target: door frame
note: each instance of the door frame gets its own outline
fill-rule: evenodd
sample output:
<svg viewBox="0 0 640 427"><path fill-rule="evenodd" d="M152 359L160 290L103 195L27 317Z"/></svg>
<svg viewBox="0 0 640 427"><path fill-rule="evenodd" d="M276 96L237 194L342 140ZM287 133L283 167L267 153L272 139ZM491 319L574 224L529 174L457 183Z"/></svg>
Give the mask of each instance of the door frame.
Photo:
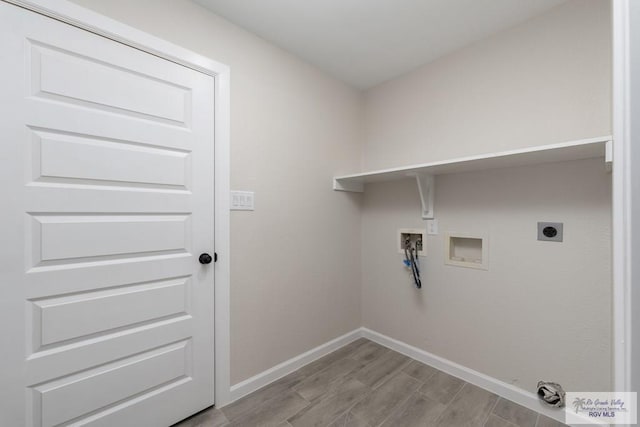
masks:
<svg viewBox="0 0 640 427"><path fill-rule="evenodd" d="M632 361L639 356L632 354L633 345L632 339L637 336L640 325L634 325L633 310L634 297L637 301L632 284L632 244L639 244L632 239L632 192L633 184L631 170L632 166L631 129L631 65L630 0L612 0L612 128L614 141L613 148L612 203L612 237L613 303L613 390L618 391L631 391L639 384L633 384L632 375L635 370Z"/></svg>
<svg viewBox="0 0 640 427"><path fill-rule="evenodd" d="M195 70L213 77L215 82L214 102L214 177L215 181L214 242L214 250L218 255L218 260L214 266L215 287L214 294L214 321L215 347L214 354L215 402L216 406L223 406L230 401L230 231L230 207L229 203L230 185L230 70L228 66L121 23L66 0L2 0L126 45Z"/></svg>

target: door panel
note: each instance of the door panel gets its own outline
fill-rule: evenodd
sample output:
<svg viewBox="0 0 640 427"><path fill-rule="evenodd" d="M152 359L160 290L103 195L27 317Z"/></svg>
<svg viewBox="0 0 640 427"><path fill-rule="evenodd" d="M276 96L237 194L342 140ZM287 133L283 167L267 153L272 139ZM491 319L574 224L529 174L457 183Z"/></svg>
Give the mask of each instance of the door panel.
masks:
<svg viewBox="0 0 640 427"><path fill-rule="evenodd" d="M105 215L31 214L31 231L33 246L30 250L33 254L32 266L55 265L64 265L81 262L87 260L125 258L135 255L144 256L150 253L179 252L189 252L191 229L189 215L128 215Z"/></svg>
<svg viewBox="0 0 640 427"><path fill-rule="evenodd" d="M80 185L84 184L166 189L189 190L190 168L190 153L181 150L162 148L155 148L126 141L84 138L76 135L35 131L32 138L33 170L33 182L54 182ZM143 164L153 166L148 168L139 168ZM73 158L75 162L69 162L68 158Z"/></svg>
<svg viewBox="0 0 640 427"><path fill-rule="evenodd" d="M55 426L78 418L99 408L104 408L121 401L151 391L160 386L178 382L189 377L188 349L189 341L183 341L152 350L64 378L46 382L34 387L35 403L41 411L43 424ZM101 390L100 394L95 392Z"/></svg>
<svg viewBox="0 0 640 427"><path fill-rule="evenodd" d="M213 251L213 83L212 77L0 1L0 66L3 76L0 86L0 176L2 180L0 300L1 365L0 425L24 426L89 425L159 426L171 424L213 404L213 285L213 267L198 264L198 254Z"/></svg>
<svg viewBox="0 0 640 427"><path fill-rule="evenodd" d="M112 111L164 122L173 122L177 125L185 125L190 112L190 89L142 74L128 68L102 62L99 58L94 58L63 49L58 46L46 45L40 42L29 41L31 72L31 92L34 97L57 100L107 111ZM117 90L113 90L113 82L117 82Z"/></svg>
<svg viewBox="0 0 640 427"><path fill-rule="evenodd" d="M35 343L38 349L54 344L59 345L66 341L85 337L89 335L94 336L120 328L164 318L189 314L187 308L188 302L189 278L174 279L88 292L66 296L45 298L33 302ZM87 319L87 322L77 322L76 319Z"/></svg>

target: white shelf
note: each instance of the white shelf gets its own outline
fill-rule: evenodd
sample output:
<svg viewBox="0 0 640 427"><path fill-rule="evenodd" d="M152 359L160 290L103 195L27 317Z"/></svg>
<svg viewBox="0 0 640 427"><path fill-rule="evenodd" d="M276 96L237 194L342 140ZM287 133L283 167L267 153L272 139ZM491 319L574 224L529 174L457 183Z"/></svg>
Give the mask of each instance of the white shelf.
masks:
<svg viewBox="0 0 640 427"><path fill-rule="evenodd" d="M558 162L602 157L610 171L612 158L612 136L607 136L600 137L493 153L427 163L334 177L333 182L333 189L337 191L364 192L364 184L411 178L416 178L422 204L422 219L430 219L434 218L433 209L433 192L435 176L445 174L468 172Z"/></svg>
<svg viewBox="0 0 640 427"><path fill-rule="evenodd" d="M364 184L402 179L419 175L437 175L513 167L591 158L605 157L607 162L610 163L610 146L612 139L611 135L600 137L507 151L420 164L334 177L333 189L339 191L364 192Z"/></svg>

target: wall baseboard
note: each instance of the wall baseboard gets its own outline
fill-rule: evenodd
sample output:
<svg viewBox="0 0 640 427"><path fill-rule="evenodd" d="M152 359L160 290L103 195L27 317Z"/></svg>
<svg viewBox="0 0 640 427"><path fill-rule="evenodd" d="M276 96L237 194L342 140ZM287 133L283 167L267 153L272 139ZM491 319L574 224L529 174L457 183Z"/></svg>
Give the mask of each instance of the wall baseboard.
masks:
<svg viewBox="0 0 640 427"><path fill-rule="evenodd" d="M334 351L362 337L370 340L463 380L534 411L545 415L560 422L564 422L564 410L556 410L547 407L542 404L535 393L526 391L492 377L423 350L369 329L362 327L330 341L277 365L265 371L232 386L230 392L230 403L277 380L325 355ZM600 424L590 423L594 425Z"/></svg>
<svg viewBox="0 0 640 427"><path fill-rule="evenodd" d="M416 360L436 368L446 373L482 388L508 400L564 423L564 410L555 410L542 405L535 393L531 393L487 375L433 354L403 342L366 328L361 328L361 336Z"/></svg>
<svg viewBox="0 0 640 427"><path fill-rule="evenodd" d="M230 390L230 398L228 404L281 378L318 359L362 337L362 330L359 328L352 331L281 363L273 367L243 381L232 386Z"/></svg>

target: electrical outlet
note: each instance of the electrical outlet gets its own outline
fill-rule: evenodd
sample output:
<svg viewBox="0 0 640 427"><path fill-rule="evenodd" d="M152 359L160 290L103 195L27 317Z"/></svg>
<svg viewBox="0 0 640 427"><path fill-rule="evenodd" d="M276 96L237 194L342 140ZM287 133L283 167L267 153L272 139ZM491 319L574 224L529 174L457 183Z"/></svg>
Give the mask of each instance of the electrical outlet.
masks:
<svg viewBox="0 0 640 427"><path fill-rule="evenodd" d="M538 236L538 240L542 241L563 242L563 223L547 222L537 222Z"/></svg>
<svg viewBox="0 0 640 427"><path fill-rule="evenodd" d="M427 230L427 234L430 235L437 235L438 233L438 224L437 219L433 219L431 220L427 220L426 222Z"/></svg>

